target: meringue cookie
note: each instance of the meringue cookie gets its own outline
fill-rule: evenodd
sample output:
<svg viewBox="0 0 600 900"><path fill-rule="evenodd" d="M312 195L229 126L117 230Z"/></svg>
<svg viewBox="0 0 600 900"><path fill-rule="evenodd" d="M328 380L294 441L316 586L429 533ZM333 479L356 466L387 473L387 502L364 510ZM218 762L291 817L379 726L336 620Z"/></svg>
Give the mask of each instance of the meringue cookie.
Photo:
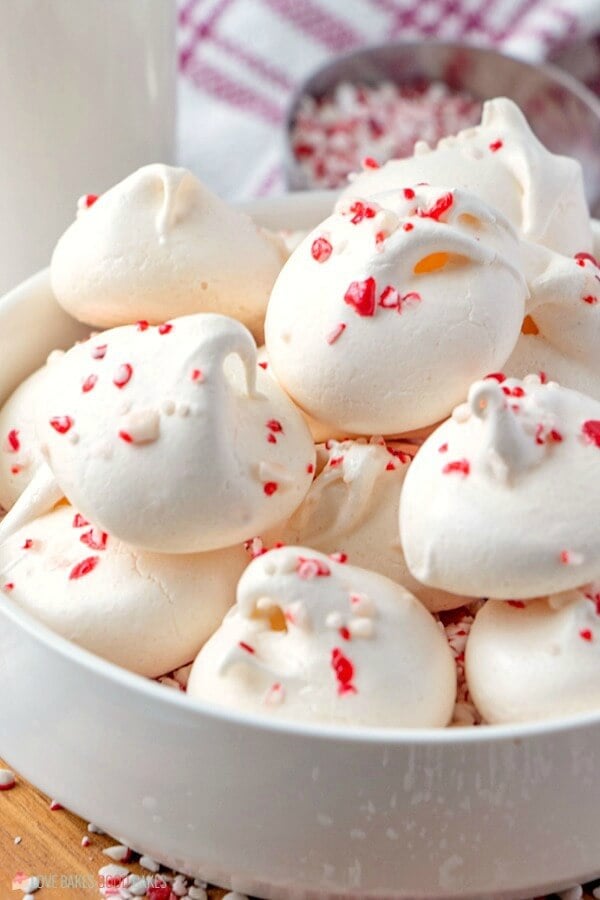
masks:
<svg viewBox="0 0 600 900"><path fill-rule="evenodd" d="M43 460L39 449L35 431L35 417L34 412L38 395L44 392L48 377L48 365L62 356L62 351L55 351L50 357L47 365L40 368L19 385L0 410L0 507L8 511L31 481Z"/></svg>
<svg viewBox="0 0 600 900"><path fill-rule="evenodd" d="M64 505L47 515L32 522L0 546L0 588L20 606L62 636L114 663L144 676L155 677L189 662L218 625L235 598L235 586L248 561L242 546L195 555L170 555L146 553L125 545L92 526L69 506Z"/></svg>
<svg viewBox="0 0 600 900"><path fill-rule="evenodd" d="M456 692L456 670L444 633L429 613L409 592L378 574L332 561L329 557L303 547L287 547L271 551L253 560L238 584L237 603L197 657L188 682L188 695L240 711L268 714L278 718L349 726L418 727L443 727L451 720Z"/></svg>
<svg viewBox="0 0 600 900"><path fill-rule="evenodd" d="M259 338L262 334L262 325L269 293L286 256L282 241L257 227L246 214L232 209L212 193L187 170L163 165L151 165L141 168L80 211L80 215L59 240L51 259L51 286L61 306L77 319L104 328L145 320L157 325L169 318L197 312L219 312L240 320Z"/></svg>
<svg viewBox="0 0 600 900"><path fill-rule="evenodd" d="M511 356L503 368L509 374L520 378L533 371L544 371L549 379L558 381L564 386L578 390L600 400L600 359L597 352L600 341L600 265L594 255L580 252L572 258L553 253L540 247L531 246L527 248L527 267L531 270L527 278L531 294L528 306L529 320Z"/></svg>
<svg viewBox="0 0 600 900"><path fill-rule="evenodd" d="M315 457L314 445L302 417L275 382L257 366L255 344L248 330L231 318L201 313L157 327L126 326L106 332L70 350L53 369L37 418L37 433L49 467L60 490L83 515L116 538L137 547L157 552L186 553L205 551L235 544L289 516L301 502L311 483ZM0 538L44 510L44 493L35 480L0 525ZM50 482L45 489L52 503L57 501ZM37 479L46 477L42 468Z"/></svg>
<svg viewBox="0 0 600 900"><path fill-rule="evenodd" d="M356 176L343 194L347 196L373 196L384 191L420 182L439 186L450 184L473 193L502 213L523 237L569 256L579 251L591 251L592 240L580 162L573 159L550 153L532 132L523 113L514 102L506 98L498 98L484 103L481 124L440 140L434 150L424 142L417 142L413 157L390 161L378 169L366 171Z"/></svg>
<svg viewBox="0 0 600 900"><path fill-rule="evenodd" d="M472 385L467 402L425 442L406 475L400 505L400 532L407 564L413 575L423 583L455 593L492 598L529 598L574 588L600 576L600 534L596 517L600 504L600 402L552 383L543 385L538 376L528 376L523 382L498 375Z"/></svg>
<svg viewBox="0 0 600 900"><path fill-rule="evenodd" d="M500 367L514 349L524 316L527 291L520 265L520 250L516 236L507 221L476 198L465 193L419 186L379 196L378 201L342 201L333 215L312 232L285 264L272 292L265 325L267 353L279 383L306 412L345 434L396 434L420 428L444 418L465 395L470 381Z"/></svg>
<svg viewBox="0 0 600 900"><path fill-rule="evenodd" d="M479 711L488 723L500 723L532 721L600 710L600 582L586 587L527 602L489 601L479 612L471 629L466 650L466 672L469 691Z"/></svg>
<svg viewBox="0 0 600 900"><path fill-rule="evenodd" d="M369 441L331 441L317 450L324 456L324 464L301 505L286 523L262 536L266 546L282 543L308 546L324 553L344 553L351 564L370 569L394 581L412 593L432 612L460 607L471 600L428 587L414 579L407 567L400 541L398 522L400 494L411 458L418 448L405 445L387 444L381 440L373 439Z"/></svg>

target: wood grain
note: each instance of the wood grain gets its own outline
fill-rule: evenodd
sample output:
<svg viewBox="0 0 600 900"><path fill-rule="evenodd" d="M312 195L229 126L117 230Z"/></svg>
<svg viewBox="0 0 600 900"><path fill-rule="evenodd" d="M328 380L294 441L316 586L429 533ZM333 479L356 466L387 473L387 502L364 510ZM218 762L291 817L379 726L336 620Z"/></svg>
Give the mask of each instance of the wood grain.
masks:
<svg viewBox="0 0 600 900"><path fill-rule="evenodd" d="M12 790L0 792L0 900L16 900L23 895L11 890L12 880L17 872L40 876L54 876L55 887L48 882L35 895L36 900L82 900L89 898L99 898L98 869L112 862L101 851L116 842L109 837L88 833L86 822L66 810L50 811L51 800L17 775L17 786ZM208 888L209 900L221 900L225 892L217 888ZM140 875L151 875L137 864L127 863L126 868ZM86 849L80 845L84 835L92 842ZM0 768L8 768L0 758ZM15 837L21 837L20 843L15 844Z"/></svg>

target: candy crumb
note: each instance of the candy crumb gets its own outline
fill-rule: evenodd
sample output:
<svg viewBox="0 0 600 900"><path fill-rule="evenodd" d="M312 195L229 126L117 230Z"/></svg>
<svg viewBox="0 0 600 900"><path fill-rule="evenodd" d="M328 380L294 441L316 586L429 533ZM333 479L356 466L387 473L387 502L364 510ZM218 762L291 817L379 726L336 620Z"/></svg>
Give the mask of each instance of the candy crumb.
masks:
<svg viewBox="0 0 600 900"><path fill-rule="evenodd" d="M7 791L13 789L16 785L16 779L13 772L7 769L0 769L0 791Z"/></svg>

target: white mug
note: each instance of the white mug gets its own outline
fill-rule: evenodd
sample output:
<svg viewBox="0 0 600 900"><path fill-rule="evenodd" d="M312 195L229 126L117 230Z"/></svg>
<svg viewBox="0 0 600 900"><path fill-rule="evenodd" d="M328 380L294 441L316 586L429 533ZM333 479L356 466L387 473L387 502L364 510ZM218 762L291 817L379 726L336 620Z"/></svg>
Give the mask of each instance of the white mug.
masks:
<svg viewBox="0 0 600 900"><path fill-rule="evenodd" d="M83 194L99 194L140 166L152 162L173 162L174 150L175 86L175 8L173 0L2 0L0 16L0 294L48 263L55 241L74 218L77 200Z"/></svg>

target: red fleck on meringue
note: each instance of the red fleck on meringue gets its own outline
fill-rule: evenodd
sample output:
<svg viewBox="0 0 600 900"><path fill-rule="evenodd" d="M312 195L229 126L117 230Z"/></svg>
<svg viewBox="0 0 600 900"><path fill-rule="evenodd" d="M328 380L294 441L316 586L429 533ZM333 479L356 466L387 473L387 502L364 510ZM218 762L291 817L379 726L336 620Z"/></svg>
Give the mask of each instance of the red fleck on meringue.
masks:
<svg viewBox="0 0 600 900"><path fill-rule="evenodd" d="M320 263L326 262L331 255L333 249L329 240L323 237L316 237L311 246L311 254L314 260Z"/></svg>
<svg viewBox="0 0 600 900"><path fill-rule="evenodd" d="M84 559L76 564L71 570L69 574L69 580L76 580L92 573L100 561L99 556L92 556Z"/></svg>
<svg viewBox="0 0 600 900"><path fill-rule="evenodd" d="M50 425L58 434L63 435L69 432L74 424L74 420L69 416L56 416L49 420Z"/></svg>
<svg viewBox="0 0 600 900"><path fill-rule="evenodd" d="M113 382L115 386L121 389L125 387L130 381L133 376L133 366L129 363L125 363L120 365L113 378Z"/></svg>
<svg viewBox="0 0 600 900"><path fill-rule="evenodd" d="M374 278L370 277L362 281L356 281L351 283L347 289L343 299L348 305L352 307L359 316L373 316L375 312L376 284Z"/></svg>

